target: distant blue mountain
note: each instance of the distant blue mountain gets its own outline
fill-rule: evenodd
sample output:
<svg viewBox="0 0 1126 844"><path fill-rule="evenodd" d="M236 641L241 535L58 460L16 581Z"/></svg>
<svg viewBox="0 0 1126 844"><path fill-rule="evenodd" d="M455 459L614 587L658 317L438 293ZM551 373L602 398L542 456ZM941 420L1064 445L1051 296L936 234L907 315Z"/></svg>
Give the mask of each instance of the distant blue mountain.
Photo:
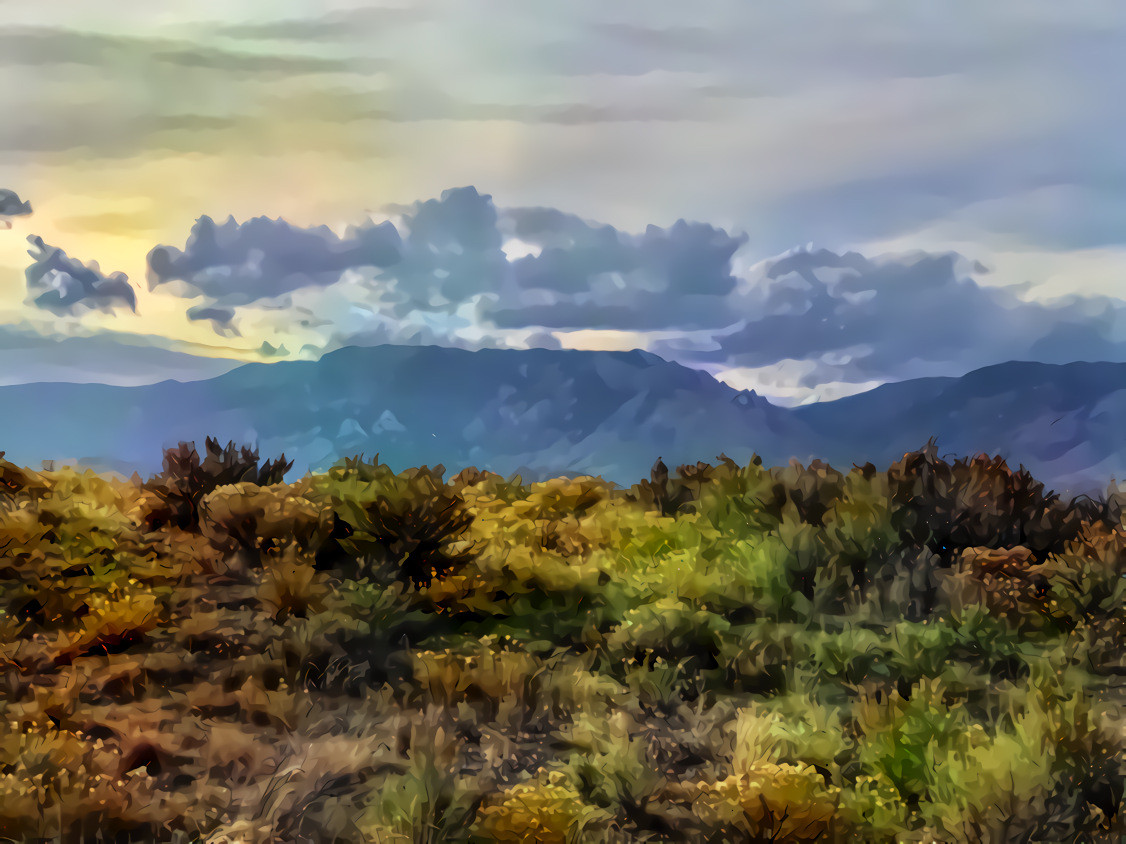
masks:
<svg viewBox="0 0 1126 844"><path fill-rule="evenodd" d="M593 474L626 485L646 476L658 455L669 465L715 460L721 452L743 463L755 452L772 464L821 457L842 468L869 460L883 466L937 436L940 452L959 455L1002 454L1015 466L1022 463L1053 488L1074 494L1105 489L1110 477L1126 478L1126 364L1080 363L1065 365L1010 363L978 370L959 378L929 378L891 384L849 398L791 409L776 407L752 392L736 390L703 373L645 353L556 350L463 350L430 346L345 347L314 362L247 364L207 380L123 387L94 384L42 383L0 387L0 445L9 460L36 467L46 458L143 476L160 470L163 449L182 440L201 443L206 436L257 445L264 458L283 453L295 461L294 474L325 468L346 455L376 456L394 468L441 463L452 473L469 465L531 480L561 474Z"/></svg>
<svg viewBox="0 0 1126 844"><path fill-rule="evenodd" d="M1056 365L1028 362L1010 362L977 370L957 378L924 378L886 385L848 398L796 408L792 412L795 419L814 433L816 446L827 461L845 464L865 459L882 465L921 445L931 436L937 437L940 454L967 456L983 452L1004 455L1015 469L1019 463L1049 485L1069 494L1104 491L1110 479L1126 480L1126 364L1099 362Z"/></svg>
<svg viewBox="0 0 1126 844"><path fill-rule="evenodd" d="M739 392L704 373L643 353L530 350L462 350L430 346L345 347L314 362L248 364L208 380L185 383L170 381L139 387L47 383L0 387L0 446L12 461L36 466L48 458L144 476L160 469L163 448L182 440L202 443L206 435L258 445L263 458L283 452L295 462L294 473L326 468L341 457L363 453L395 468L440 463L455 472L468 465L529 479L562 474L595 474L627 485L647 475L658 455L670 464L714 459L724 449L733 459L747 461L755 451L766 459L785 461L806 441L788 412L749 392Z"/></svg>

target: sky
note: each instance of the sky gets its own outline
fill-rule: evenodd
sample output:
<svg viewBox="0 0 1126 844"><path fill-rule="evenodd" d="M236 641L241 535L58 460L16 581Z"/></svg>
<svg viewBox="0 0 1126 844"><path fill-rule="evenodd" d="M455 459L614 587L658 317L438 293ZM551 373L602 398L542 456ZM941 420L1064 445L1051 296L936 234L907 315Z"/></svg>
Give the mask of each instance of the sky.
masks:
<svg viewBox="0 0 1126 844"><path fill-rule="evenodd" d="M1126 18L1116 0L950 2L707 2L569 0L387 3L207 0L174 6L130 0L0 0L0 184L34 207L0 231L0 384L43 379L130 383L211 376L243 361L309 358L351 343L436 343L463 347L644 348L787 404L830 399L909 377L958 374L1003 360L1126 360L1126 108Z"/></svg>

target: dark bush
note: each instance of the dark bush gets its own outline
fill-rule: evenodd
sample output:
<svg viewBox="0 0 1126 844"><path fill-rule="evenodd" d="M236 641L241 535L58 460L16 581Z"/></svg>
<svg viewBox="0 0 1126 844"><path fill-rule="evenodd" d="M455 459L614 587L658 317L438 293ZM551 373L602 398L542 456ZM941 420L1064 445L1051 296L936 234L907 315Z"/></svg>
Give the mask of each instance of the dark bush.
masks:
<svg viewBox="0 0 1126 844"><path fill-rule="evenodd" d="M843 493L845 476L820 460L814 460L807 467L795 462L778 473L782 488L782 495L775 494L784 504L787 499L792 502L801 521L817 527L823 526L823 519L834 503L840 499Z"/></svg>
<svg viewBox="0 0 1126 844"><path fill-rule="evenodd" d="M679 478L671 479L666 465L659 457L651 470L650 478L635 485L630 497L634 500L641 502L646 508L656 510L663 516L672 516L689 509L691 502L698 499L701 485L709 480L711 467L702 462L693 467L680 466L678 470Z"/></svg>
<svg viewBox="0 0 1126 844"><path fill-rule="evenodd" d="M428 585L434 578L441 577L472 559L473 551L464 541L473 517L461 495L455 492L443 481L444 467L424 467L385 477L373 497L366 499L338 498L333 501L336 518L331 540L356 562L358 577L370 576L379 581L387 577L419 587Z"/></svg>
<svg viewBox="0 0 1126 844"><path fill-rule="evenodd" d="M982 455L949 463L938 457L934 439L923 448L905 455L887 471L894 522L906 544L928 547L948 564L966 547L1009 548L1020 545L1028 548L1040 559L1061 549L1081 532L1082 515L1032 477L1023 467L1014 473L1002 458Z"/></svg>
<svg viewBox="0 0 1126 844"><path fill-rule="evenodd" d="M44 492L48 486L41 479L28 470L19 467L2 458L6 452L0 451L0 496L12 496L22 493Z"/></svg>
<svg viewBox="0 0 1126 844"><path fill-rule="evenodd" d="M206 494L221 486L242 482L248 482L263 486L280 483L293 464L282 455L276 459L260 463L257 449L245 446L237 447L231 441L223 448L215 438L208 437L205 442L205 456L201 459L193 443L181 442L177 447L164 450L163 472L144 484L144 489L156 494L161 505L150 513L147 520L149 528L157 528L164 524L172 524L182 529L191 530L199 526L199 503Z"/></svg>

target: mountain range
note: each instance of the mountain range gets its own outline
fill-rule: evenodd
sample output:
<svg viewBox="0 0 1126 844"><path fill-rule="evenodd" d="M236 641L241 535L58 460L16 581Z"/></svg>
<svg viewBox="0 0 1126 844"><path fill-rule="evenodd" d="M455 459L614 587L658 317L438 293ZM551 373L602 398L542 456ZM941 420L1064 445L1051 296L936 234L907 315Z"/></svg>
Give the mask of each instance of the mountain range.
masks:
<svg viewBox="0 0 1126 844"><path fill-rule="evenodd" d="M867 461L884 465L936 437L940 452L958 455L1001 454L1063 493L1099 492L1126 473L1126 364L1012 362L983 368L959 377L918 379L885 385L847 398L787 409L748 391L737 390L704 373L646 353L562 350L464 350L434 346L345 347L316 360L246 364L205 380L133 386L63 383L33 383L0 387L0 447L13 462L34 466L47 459L126 474L159 472L164 447L209 436L256 445L264 458L284 452L298 473L325 468L342 457L363 453L395 468L442 463L451 473L469 465L528 480L563 474L593 474L627 486L646 476L658 455L670 466L727 455L741 463L757 452L769 465L820 457L842 468Z"/></svg>

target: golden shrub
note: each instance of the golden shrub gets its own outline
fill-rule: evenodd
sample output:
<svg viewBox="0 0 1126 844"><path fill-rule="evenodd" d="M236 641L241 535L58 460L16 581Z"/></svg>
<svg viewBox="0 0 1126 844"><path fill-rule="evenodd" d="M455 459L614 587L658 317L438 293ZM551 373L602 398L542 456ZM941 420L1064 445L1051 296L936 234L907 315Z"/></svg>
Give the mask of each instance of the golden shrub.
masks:
<svg viewBox="0 0 1126 844"><path fill-rule="evenodd" d="M331 514L327 508L306 498L303 486L282 483L265 486L245 482L222 486L205 495L200 504L200 531L218 548L228 553L239 551L259 554L291 541L304 550L318 547L329 534Z"/></svg>
<svg viewBox="0 0 1126 844"><path fill-rule="evenodd" d="M284 550L279 557L270 557L265 565L258 594L259 599L268 607L276 618L281 619L293 616L304 617L309 613L325 610L326 600L332 591L326 575L316 570L314 562L290 547Z"/></svg>
<svg viewBox="0 0 1126 844"><path fill-rule="evenodd" d="M480 811L478 825L480 829L489 839L500 842L536 842L540 844L565 844L579 839L583 832L593 826L608 819L606 813L585 804L577 791L562 772L541 772L535 778L508 788L485 805Z"/></svg>
<svg viewBox="0 0 1126 844"><path fill-rule="evenodd" d="M498 701L510 696L521 699L524 695L526 681L537 671L537 660L525 652L494 650L486 645L469 654L460 654L449 651L420 651L413 655L413 671L415 682L427 689L436 701L455 702L477 697Z"/></svg>
<svg viewBox="0 0 1126 844"><path fill-rule="evenodd" d="M825 783L821 775L810 765L758 762L747 766L741 772L717 781L697 783L689 786L693 807L700 820L715 830L731 829L761 839L780 841L820 841L831 837L837 827L837 812L840 801L840 790Z"/></svg>

